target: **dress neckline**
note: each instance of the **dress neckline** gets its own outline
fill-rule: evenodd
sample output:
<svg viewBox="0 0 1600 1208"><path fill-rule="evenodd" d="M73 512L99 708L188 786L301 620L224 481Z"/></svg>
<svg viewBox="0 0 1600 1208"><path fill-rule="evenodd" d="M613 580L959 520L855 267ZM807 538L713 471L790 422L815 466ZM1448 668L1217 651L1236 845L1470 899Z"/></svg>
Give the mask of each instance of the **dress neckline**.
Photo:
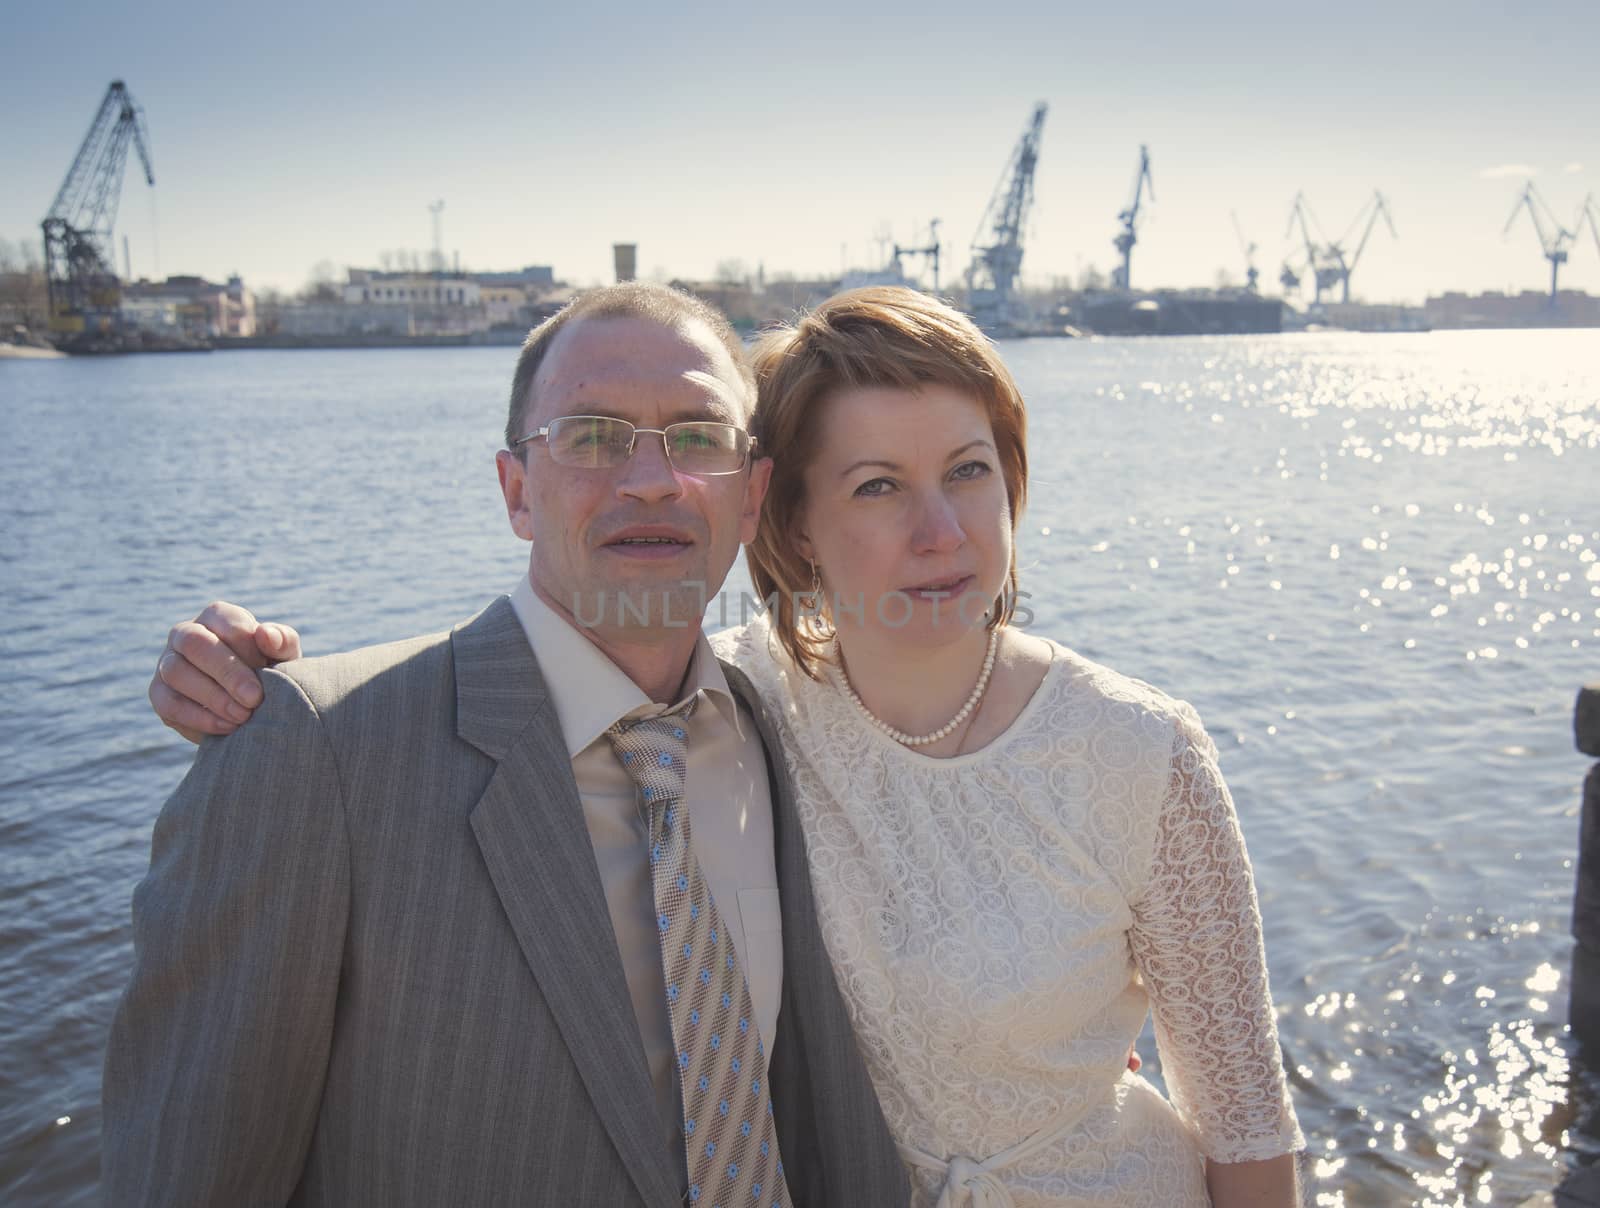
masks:
<svg viewBox="0 0 1600 1208"><path fill-rule="evenodd" d="M887 751L895 752L911 765L929 768L956 768L979 762L992 756L1023 730L1048 696L1067 661L1067 649L1051 639L1045 638L1052 657L1042 678L1015 718L987 743L975 750L948 756L929 755L901 744L868 722L847 698L839 681L839 669L831 665L824 665L822 682L816 683L816 689L828 696L830 706L849 716L854 727L865 734L872 743Z"/></svg>

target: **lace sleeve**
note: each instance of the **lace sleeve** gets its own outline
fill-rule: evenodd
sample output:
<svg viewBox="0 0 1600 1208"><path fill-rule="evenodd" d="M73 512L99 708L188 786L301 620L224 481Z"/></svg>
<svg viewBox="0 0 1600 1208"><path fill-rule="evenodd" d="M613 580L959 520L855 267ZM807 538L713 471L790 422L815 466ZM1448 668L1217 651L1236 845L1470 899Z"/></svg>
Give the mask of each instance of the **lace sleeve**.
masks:
<svg viewBox="0 0 1600 1208"><path fill-rule="evenodd" d="M1184 706L1174 734L1170 778L1159 820L1150 878L1134 909L1131 949L1149 992L1162 1066L1172 1102L1197 1135L1203 1152L1213 1161L1232 1162L1274 1157L1305 1147L1286 1088L1270 994L1259 914L1250 865L1232 802L1217 765L1215 748L1190 709Z"/></svg>

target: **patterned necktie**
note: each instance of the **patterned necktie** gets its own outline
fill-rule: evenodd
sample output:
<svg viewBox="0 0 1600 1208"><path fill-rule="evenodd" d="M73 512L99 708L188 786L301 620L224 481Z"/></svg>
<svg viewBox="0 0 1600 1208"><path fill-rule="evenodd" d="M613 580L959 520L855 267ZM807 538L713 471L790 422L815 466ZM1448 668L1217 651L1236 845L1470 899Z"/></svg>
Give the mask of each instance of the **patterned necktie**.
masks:
<svg viewBox="0 0 1600 1208"><path fill-rule="evenodd" d="M765 1055L748 988L736 952L691 848L689 814L682 801L686 779L686 715L667 715L613 726L606 736L649 807L650 865L670 1022L678 1060L689 1183L687 1202L709 1208L787 1208L791 1203L784 1181L765 1069Z"/></svg>

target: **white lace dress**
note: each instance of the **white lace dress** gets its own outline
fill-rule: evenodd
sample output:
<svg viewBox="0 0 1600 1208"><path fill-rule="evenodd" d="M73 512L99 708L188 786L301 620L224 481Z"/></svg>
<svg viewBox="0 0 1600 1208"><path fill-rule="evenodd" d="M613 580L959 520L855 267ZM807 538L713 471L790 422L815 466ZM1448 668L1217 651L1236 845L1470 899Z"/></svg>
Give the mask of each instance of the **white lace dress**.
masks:
<svg viewBox="0 0 1600 1208"><path fill-rule="evenodd" d="M819 684L792 667L764 619L712 639L718 654L750 675L782 737L806 835L822 932L889 1125L911 1167L914 1203L1032 1208L1078 1205L1165 1208L1208 1205L1201 1157L1227 1162L1278 1156L1303 1147L1281 1066L1250 866L1213 745L1191 707L1054 644L1052 664L1030 703L1001 737L973 754L938 760L907 749L871 727L830 680ZM1148 1011L1152 1011L1171 1104L1125 1064Z"/></svg>

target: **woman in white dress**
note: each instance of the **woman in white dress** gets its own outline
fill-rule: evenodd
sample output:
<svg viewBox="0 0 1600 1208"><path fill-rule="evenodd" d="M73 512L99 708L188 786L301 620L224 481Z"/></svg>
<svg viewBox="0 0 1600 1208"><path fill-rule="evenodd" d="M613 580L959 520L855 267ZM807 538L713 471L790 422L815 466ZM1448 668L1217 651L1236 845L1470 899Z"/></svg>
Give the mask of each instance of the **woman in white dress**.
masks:
<svg viewBox="0 0 1600 1208"><path fill-rule="evenodd" d="M1212 744L1191 707L1011 623L1017 583L1013 538L1026 490L1025 412L1019 392L993 347L966 318L923 293L873 288L840 295L756 348L760 400L752 430L776 463L749 563L760 597L778 596L778 610L712 642L751 677L781 733L805 830L822 930L887 1119L913 1172L914 1200L922 1204L1188 1206L1295 1203L1293 1152L1303 1146L1285 1087L1249 862ZM1149 1009L1153 1013L1170 1103L1125 1065Z"/></svg>
<svg viewBox="0 0 1600 1208"><path fill-rule="evenodd" d="M990 343L959 313L919 292L879 287L843 294L761 343L754 358L761 395L753 430L776 463L749 564L760 595L779 601L769 614L712 642L753 681L781 735L806 835L821 928L884 1112L912 1174L914 1204L944 1208L1202 1208L1290 1208L1297 1200L1293 1152L1304 1147L1285 1088L1249 862L1213 747L1192 708L1017 624L1014 533L1026 492L1025 410L1018 389ZM1147 1014L1152 1012L1170 1102L1126 1066Z"/></svg>

